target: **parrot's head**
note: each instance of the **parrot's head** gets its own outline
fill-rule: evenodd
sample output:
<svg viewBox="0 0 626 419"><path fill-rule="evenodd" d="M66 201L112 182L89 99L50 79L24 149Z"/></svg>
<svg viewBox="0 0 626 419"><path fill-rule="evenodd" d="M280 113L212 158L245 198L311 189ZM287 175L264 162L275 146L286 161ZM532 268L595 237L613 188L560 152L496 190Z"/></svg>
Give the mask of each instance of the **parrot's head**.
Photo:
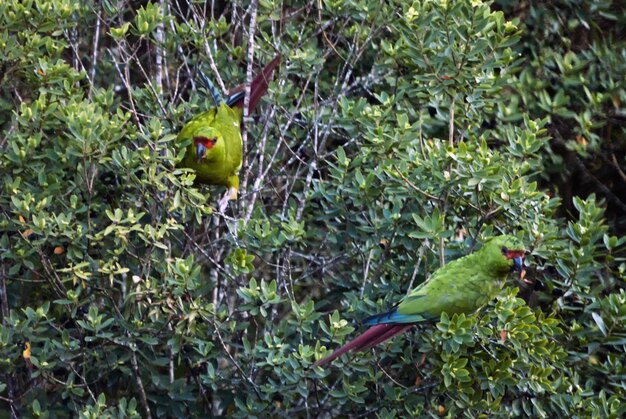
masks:
<svg viewBox="0 0 626 419"><path fill-rule="evenodd" d="M521 280L524 280L524 269L523 260L526 250L523 243L516 237L509 235L497 236L487 240L481 252L486 253L486 258L491 268L503 273L511 271L519 272Z"/></svg>
<svg viewBox="0 0 626 419"><path fill-rule="evenodd" d="M213 127L208 127L197 130L193 138L194 147L196 152L196 156L198 163L204 160L212 160L213 156L216 155L218 150L223 149L223 140L220 134Z"/></svg>

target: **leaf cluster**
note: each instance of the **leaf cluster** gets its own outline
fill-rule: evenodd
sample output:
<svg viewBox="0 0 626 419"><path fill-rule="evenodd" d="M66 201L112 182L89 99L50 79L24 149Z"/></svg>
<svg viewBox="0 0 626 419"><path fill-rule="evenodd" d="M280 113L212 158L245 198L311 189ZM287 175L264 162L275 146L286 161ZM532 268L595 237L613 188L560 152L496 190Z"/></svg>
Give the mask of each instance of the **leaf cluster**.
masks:
<svg viewBox="0 0 626 419"><path fill-rule="evenodd" d="M159 416L343 416L451 416L624 417L626 322L624 208L619 194L624 155L624 44L619 32L624 10L608 1L513 2L356 0L228 2L223 3L49 0L0 2L0 407L16 416L146 417ZM516 234L527 244L527 286L511 279L502 295L474 314L446 316L367 352L342 356L324 370L310 365L359 333L361 318L388 310L441 265L476 250L483 239L499 233ZM194 185L194 172L176 167L185 150L174 139L183 122L212 104L211 96L198 86L196 72L201 68L222 89L239 85L280 51L284 58L260 108L246 122L240 198L225 215L212 211L221 189ZM30 342L30 358L21 352Z"/></svg>

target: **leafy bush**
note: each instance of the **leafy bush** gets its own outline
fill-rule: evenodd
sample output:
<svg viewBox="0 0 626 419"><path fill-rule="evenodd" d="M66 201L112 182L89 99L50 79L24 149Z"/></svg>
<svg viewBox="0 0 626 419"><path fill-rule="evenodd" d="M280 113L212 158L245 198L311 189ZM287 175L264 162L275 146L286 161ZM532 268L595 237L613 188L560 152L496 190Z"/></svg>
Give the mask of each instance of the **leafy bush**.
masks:
<svg viewBox="0 0 626 419"><path fill-rule="evenodd" d="M477 1L374 2L370 0L278 3L265 1L221 4L10 0L0 4L0 150L0 249L0 404L14 415L52 416L69 411L79 416L334 416L354 413L381 416L623 416L626 299L622 200L624 148L624 42L618 37L624 11L606 1L490 4ZM474 251L482 239L501 232L517 234L528 245L528 277L537 283L532 290L512 280L505 292L476 314L447 317L367 352L340 358L324 369L309 366L356 334L362 317L386 310L445 262ZM220 189L193 186L193 172L175 168L183 153L174 138L186 119L211 105L211 98L196 84L195 69L202 68L222 87L243 83L279 51L284 59L262 105L246 124L241 194L227 215L212 213ZM29 360L21 352L28 341L31 347Z"/></svg>

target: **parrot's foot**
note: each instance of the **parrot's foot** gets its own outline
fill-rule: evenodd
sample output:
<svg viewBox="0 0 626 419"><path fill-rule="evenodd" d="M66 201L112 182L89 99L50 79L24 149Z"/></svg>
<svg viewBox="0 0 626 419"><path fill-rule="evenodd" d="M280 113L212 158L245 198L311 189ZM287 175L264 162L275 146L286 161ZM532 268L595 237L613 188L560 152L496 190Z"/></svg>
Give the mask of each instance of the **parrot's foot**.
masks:
<svg viewBox="0 0 626 419"><path fill-rule="evenodd" d="M218 204L219 212L223 214L227 207L230 200L236 200L237 196L237 189L230 187L232 188L229 188L225 195L221 198Z"/></svg>
<svg viewBox="0 0 626 419"><path fill-rule="evenodd" d="M220 200L218 204L218 208L220 213L224 213L228 205L228 203L230 200L230 198L228 194L225 194Z"/></svg>

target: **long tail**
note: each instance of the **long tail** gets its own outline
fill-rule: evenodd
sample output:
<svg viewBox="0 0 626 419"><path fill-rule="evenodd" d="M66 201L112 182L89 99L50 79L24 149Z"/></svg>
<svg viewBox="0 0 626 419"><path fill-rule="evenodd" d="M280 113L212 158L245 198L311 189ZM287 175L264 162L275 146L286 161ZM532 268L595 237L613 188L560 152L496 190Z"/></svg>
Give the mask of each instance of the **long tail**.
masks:
<svg viewBox="0 0 626 419"><path fill-rule="evenodd" d="M332 361L338 357L349 351L356 351L356 352L368 349L381 343L399 334L404 332L413 326L413 324L379 324L373 326L361 335L338 349L329 356L314 363L312 367L322 366Z"/></svg>
<svg viewBox="0 0 626 419"><path fill-rule="evenodd" d="M216 107L218 107L222 104L223 100L222 96L219 90L211 81L208 76L198 69L198 72L200 79L203 83L205 88L210 92L214 101Z"/></svg>
<svg viewBox="0 0 626 419"><path fill-rule="evenodd" d="M260 100L267 90L271 76L273 72L280 62L281 58L279 53L260 73L255 76L251 83L250 101L249 104L248 113L252 112L260 101ZM243 108L245 95L244 91L245 87L243 84L229 91L230 95L226 102L231 107L238 107Z"/></svg>

